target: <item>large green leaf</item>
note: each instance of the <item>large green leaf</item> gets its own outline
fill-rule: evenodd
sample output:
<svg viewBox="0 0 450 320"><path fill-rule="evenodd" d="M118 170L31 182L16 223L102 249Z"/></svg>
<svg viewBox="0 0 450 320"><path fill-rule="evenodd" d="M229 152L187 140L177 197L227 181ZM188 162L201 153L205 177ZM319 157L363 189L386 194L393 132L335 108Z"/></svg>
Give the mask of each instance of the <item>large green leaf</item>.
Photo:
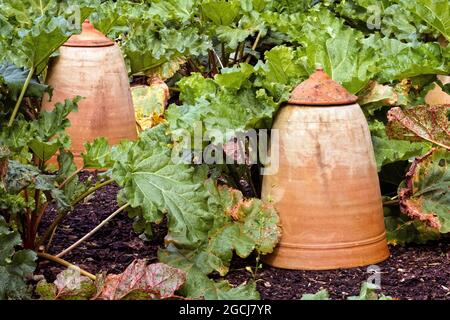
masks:
<svg viewBox="0 0 450 320"><path fill-rule="evenodd" d="M153 217L154 222L162 217L158 212L168 213L169 226L171 238L169 240L181 245L196 246L204 239L210 225L210 215L207 211L206 202L207 194L201 183L196 181L194 176L195 172L189 165L174 163L171 157L171 150L168 146L170 138L164 134L166 127L161 125L144 133L146 137L142 138L130 148L127 158L118 160L113 169L113 177L123 188L123 194L132 207L142 207L146 214Z"/></svg>
<svg viewBox="0 0 450 320"><path fill-rule="evenodd" d="M409 10L413 12L421 19L444 36L450 42L450 5L448 0L417 0L413 2L405 0L401 1Z"/></svg>
<svg viewBox="0 0 450 320"><path fill-rule="evenodd" d="M158 253L159 260L163 262L177 267L185 271L187 275L186 283L181 287L181 293L188 297L197 299L202 298L208 300L256 300L260 298L259 294L256 289L255 283L251 282L246 284L242 284L236 287L231 286L229 282L224 280L217 282L207 277L207 272L196 263L197 257L196 252L183 252L171 245L165 250L160 250Z"/></svg>
<svg viewBox="0 0 450 320"><path fill-rule="evenodd" d="M17 67L13 65L0 65L0 75L4 80L8 88L8 98L12 100L12 101L16 101L23 87L27 77L29 70L25 70ZM30 97L41 98L45 92L51 93L50 87L47 85L39 83L36 79L32 79L28 87L25 96Z"/></svg>
<svg viewBox="0 0 450 320"><path fill-rule="evenodd" d="M228 1L220 0L208 0L203 3L201 7L204 15L213 21L216 25L221 26L229 26L238 18L240 10L240 4L238 0L232 0Z"/></svg>
<svg viewBox="0 0 450 320"><path fill-rule="evenodd" d="M195 74L181 82L181 96L190 102L194 100L194 105L185 104L181 106L171 104L166 113L166 118L172 130L182 129L192 133L195 125L200 126L209 131L218 130L224 135L234 135L240 132L245 132L249 129L258 128L270 128L274 112L278 109L278 105L264 89L252 88L251 81L248 80L253 72L253 68L245 63L238 68L226 69L224 73L216 76L215 80L201 80L200 75Z"/></svg>
<svg viewBox="0 0 450 320"><path fill-rule="evenodd" d="M300 51L305 67L310 75L319 64L335 81L340 83L352 93L356 93L366 86L369 81L375 76L377 70L376 59L376 51L369 47L363 45L363 34L353 29L344 27L340 21L335 18L328 18L332 21L330 25L324 25L323 21L319 20L308 21L303 28L304 33L299 40L305 48Z"/></svg>
<svg viewBox="0 0 450 320"><path fill-rule="evenodd" d="M444 233L450 232L450 195L449 191L450 187L450 152L440 149L434 149L425 155L415 160L406 176L405 185L399 188L400 207L402 212L410 217L424 222L430 227Z"/></svg>
<svg viewBox="0 0 450 320"><path fill-rule="evenodd" d="M180 98L183 103L188 104L194 104L202 97L208 98L215 95L218 89L218 85L213 80L208 78L204 78L200 73L192 73L189 77L185 77L180 80L177 84L180 89Z"/></svg>
<svg viewBox="0 0 450 320"><path fill-rule="evenodd" d="M18 64L29 68L33 68L38 75L45 69L49 59L56 51L71 35L80 31L80 24L75 23L84 21L99 2L95 1L90 2L85 0L64 2L53 0L36 2L31 0L19 1L4 0L0 6L10 24L15 27L10 35L9 43L10 41L9 55L13 54L19 56L13 60Z"/></svg>
<svg viewBox="0 0 450 320"><path fill-rule="evenodd" d="M424 244L432 240L436 241L440 238L440 234L438 230L429 226L423 221L412 219L408 216L399 212L399 208L385 208L385 218L384 218L386 230L386 235L388 243L392 245L420 244Z"/></svg>
<svg viewBox="0 0 450 320"><path fill-rule="evenodd" d="M95 139L92 143L85 143L85 151L81 155L83 159L84 163L84 168L99 169L111 169L115 162L111 158L111 149L106 138L103 137Z"/></svg>
<svg viewBox="0 0 450 320"><path fill-rule="evenodd" d="M45 111L41 113L39 118L32 123L32 128L35 130L38 137L44 140L48 140L58 134L64 131L68 127L70 126L70 122L67 118L70 113L78 111L77 104L82 98L78 96L72 100L66 99L64 103L56 103L55 108L51 111Z"/></svg>
<svg viewBox="0 0 450 320"><path fill-rule="evenodd" d="M365 47L374 49L377 53L377 57L375 61L378 67L377 78L380 83L390 82L421 75L434 74L444 74L449 72L449 66L445 64L444 49L440 47L438 43L434 43L430 42L426 43L405 43L394 38L385 37L381 38L377 35L373 35L363 40Z"/></svg>
<svg viewBox="0 0 450 320"><path fill-rule="evenodd" d="M54 156L60 147L60 144L58 140L54 140L50 142L45 142L34 139L29 143L29 147L38 158L43 161L46 162Z"/></svg>
<svg viewBox="0 0 450 320"><path fill-rule="evenodd" d="M182 57L193 55L199 55L206 52L210 45L210 41L206 36L200 35L197 29L191 27L180 30L163 28L155 32L144 33L142 32L133 32L123 44L124 52L128 59L132 74L137 74L142 73L160 66L170 61L178 59Z"/></svg>
<svg viewBox="0 0 450 320"><path fill-rule="evenodd" d="M372 139L378 171L380 171L382 166L399 161L403 161L424 154L431 148L431 144L420 142L413 142L389 138L386 133L385 127L383 123L375 120L369 124L370 132L371 130Z"/></svg>
<svg viewBox="0 0 450 320"><path fill-rule="evenodd" d="M255 67L259 76L255 82L255 85L261 86L267 90L274 97L276 101L282 102L287 100L291 91L296 84L300 83L301 80L308 77L308 71L306 70L297 56L297 52L293 48L282 46L277 46L268 51L265 52L265 64L260 63Z"/></svg>
<svg viewBox="0 0 450 320"><path fill-rule="evenodd" d="M10 229L3 216L0 216L0 300L7 299L16 299L28 297L28 292L25 280L25 277L28 276L34 272L35 266L36 254L30 250L23 250L15 251L16 247L21 244L21 241L19 233Z"/></svg>

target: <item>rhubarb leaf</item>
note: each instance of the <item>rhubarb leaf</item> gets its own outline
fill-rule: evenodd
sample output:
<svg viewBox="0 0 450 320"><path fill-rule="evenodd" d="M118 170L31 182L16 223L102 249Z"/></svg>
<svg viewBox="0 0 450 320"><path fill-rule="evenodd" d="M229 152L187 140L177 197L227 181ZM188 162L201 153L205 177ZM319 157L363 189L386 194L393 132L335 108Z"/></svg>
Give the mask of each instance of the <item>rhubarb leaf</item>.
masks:
<svg viewBox="0 0 450 320"><path fill-rule="evenodd" d="M0 77L4 77L3 78L8 89L8 98L16 102L18 98L23 87L29 72L29 70L19 68L13 65L8 65L0 65ZM32 79L27 89L26 94L27 97L41 98L45 92L51 93L51 88L47 85L39 83L36 79Z"/></svg>
<svg viewBox="0 0 450 320"><path fill-rule="evenodd" d="M425 140L450 150L450 129L447 115L450 109L450 105L436 105L432 106L422 105L407 109L404 109L397 107L390 109L387 115L389 122L387 126L387 133L389 137L396 139L414 141L421 141Z"/></svg>
<svg viewBox="0 0 450 320"><path fill-rule="evenodd" d="M23 250L15 251L15 248L21 244L21 241L19 233L10 229L3 216L0 216L0 300L11 299L19 299L28 297L29 294L26 286L25 277L33 273L36 266L35 262L36 258L36 254L30 250Z"/></svg>
<svg viewBox="0 0 450 320"><path fill-rule="evenodd" d="M414 13L428 25L435 29L445 37L450 42L450 5L448 0L418 0L414 2L408 1L403 0L402 2L410 11Z"/></svg>
<svg viewBox="0 0 450 320"><path fill-rule="evenodd" d="M404 161L414 157L419 156L429 151L431 147L431 145L425 142L413 142L402 140L392 139L387 136L385 126L382 122L376 120L370 123L369 123L377 166L378 171L380 171L382 166L399 161Z"/></svg>
<svg viewBox="0 0 450 320"><path fill-rule="evenodd" d="M162 263L158 263L147 265L146 260L135 260L129 265L123 273L119 274L108 274L105 279L101 281L101 285L95 299L104 300L128 300L137 298L142 299L165 299L174 297L176 291L183 285L186 280L186 276L185 272L179 269L171 267Z"/></svg>
<svg viewBox="0 0 450 320"><path fill-rule="evenodd" d="M106 138L102 137L96 139L91 143L87 143L83 146L85 146L85 151L81 155L83 159L84 163L84 168L99 169L111 169L115 162L111 158L111 149Z"/></svg>
<svg viewBox="0 0 450 320"><path fill-rule="evenodd" d="M448 209L450 208L450 152L442 149L434 149L425 155L415 160L406 176L405 184L400 186L399 191L400 207L402 212L412 218L425 222L428 226L437 230L442 233L446 233L450 232L450 213Z"/></svg>
<svg viewBox="0 0 450 320"><path fill-rule="evenodd" d="M146 138L142 138L131 147L126 158L118 160L113 169L113 177L123 188L122 194L132 207L142 207L148 216L152 216L155 221L161 220L162 213L168 213L168 221L171 238L170 240L182 245L195 246L204 239L209 227L210 215L207 211L206 202L207 194L202 185L195 177L195 169L186 164L173 163L171 155L170 137L165 135L166 126L160 125L145 132Z"/></svg>

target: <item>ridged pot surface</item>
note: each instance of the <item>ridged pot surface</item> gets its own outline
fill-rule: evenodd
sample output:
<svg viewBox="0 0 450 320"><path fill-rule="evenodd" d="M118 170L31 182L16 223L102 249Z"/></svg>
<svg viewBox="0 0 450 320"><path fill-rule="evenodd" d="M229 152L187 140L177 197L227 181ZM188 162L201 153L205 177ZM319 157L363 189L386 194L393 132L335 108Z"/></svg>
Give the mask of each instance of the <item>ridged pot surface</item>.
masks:
<svg viewBox="0 0 450 320"><path fill-rule="evenodd" d="M137 139L137 132L134 111L127 73L123 57L117 45L101 47L72 47L64 46L60 48L60 55L54 62L48 71L47 83L54 88L52 100L44 99L43 110L52 110L56 102L62 102L66 99L71 99L78 95L85 98L78 105L78 111L70 114L71 127L65 130L72 138L71 150L74 154L75 162L79 168L82 164L80 153L84 151L84 143L92 141L98 137L107 137L109 144L115 144L124 139Z"/></svg>
<svg viewBox="0 0 450 320"><path fill-rule="evenodd" d="M343 106L307 106L289 105L282 107L276 118L273 129L279 130L279 169L276 174L263 177L262 198L273 202L280 215L283 233L280 243L273 253L265 258L265 262L276 267L291 269L310 269L317 270L355 267L372 264L385 260L389 255L386 239L381 196L370 133L365 118L358 104Z"/></svg>

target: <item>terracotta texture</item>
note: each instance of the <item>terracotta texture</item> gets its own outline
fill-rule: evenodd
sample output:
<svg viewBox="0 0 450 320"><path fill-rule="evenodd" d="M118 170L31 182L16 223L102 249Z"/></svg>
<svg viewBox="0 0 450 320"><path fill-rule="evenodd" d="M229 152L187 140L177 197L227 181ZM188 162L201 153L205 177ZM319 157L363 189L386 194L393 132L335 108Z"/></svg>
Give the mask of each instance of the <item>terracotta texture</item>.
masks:
<svg viewBox="0 0 450 320"><path fill-rule="evenodd" d="M90 24L84 23L82 35L74 36L77 43L84 42L88 46L61 46L60 54L49 68L46 82L54 88L51 103L46 98L43 106L43 110L51 110L56 102L62 102L68 98L72 98L78 95L85 98L78 105L78 111L69 115L71 126L67 131L73 140L71 150L74 154L76 163L79 168L82 164L80 153L84 151L84 143L93 140L98 137L106 137L110 144L115 144L124 139L137 139L137 134L135 116L125 63L120 50L116 44L105 46L105 39L111 41L98 32L91 32ZM92 46L99 42L104 44L100 46ZM73 44L74 40L70 38L68 42ZM84 35L88 26L88 36Z"/></svg>
<svg viewBox="0 0 450 320"><path fill-rule="evenodd" d="M365 117L358 104L326 106L302 106L289 104L281 108L272 127L279 131L279 169L276 174L263 177L262 199L273 203L280 215L283 233L280 243L273 253L265 258L265 262L276 267L291 269L305 269L316 270L357 267L377 263L386 259L389 255L386 239L381 195L370 133Z"/></svg>
<svg viewBox="0 0 450 320"><path fill-rule="evenodd" d="M441 88L441 87L436 84L434 89L428 92L425 98L425 102L430 105L435 105L450 104L450 95L444 92ZM438 79L444 84L450 83L450 76L448 76L438 75Z"/></svg>
<svg viewBox="0 0 450 320"><path fill-rule="evenodd" d="M289 104L308 105L321 105L325 106L334 105L348 105L356 102L358 98L354 95L349 93L346 89L334 81L324 72L322 68L318 68L308 79L297 86L292 93L288 102Z"/></svg>

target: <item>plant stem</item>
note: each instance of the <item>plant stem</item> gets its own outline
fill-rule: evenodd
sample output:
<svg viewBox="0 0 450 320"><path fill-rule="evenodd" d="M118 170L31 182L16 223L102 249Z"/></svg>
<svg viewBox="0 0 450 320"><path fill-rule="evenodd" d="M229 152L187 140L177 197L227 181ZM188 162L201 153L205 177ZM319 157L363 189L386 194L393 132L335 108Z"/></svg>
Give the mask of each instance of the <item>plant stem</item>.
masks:
<svg viewBox="0 0 450 320"><path fill-rule="evenodd" d="M247 181L252 189L253 197L257 197L257 193L256 188L253 182L252 177L251 171L249 166L244 164L244 165L246 168L246 175Z"/></svg>
<svg viewBox="0 0 450 320"><path fill-rule="evenodd" d="M35 70L34 65L29 71L29 72L21 92L15 106L8 123L8 127L12 126L16 117L21 104L27 90L30 83Z"/></svg>
<svg viewBox="0 0 450 320"><path fill-rule="evenodd" d="M58 227L57 225L53 230L49 239L46 245L44 250L47 251L48 251L51 246L51 244L54 238L54 236Z"/></svg>
<svg viewBox="0 0 450 320"><path fill-rule="evenodd" d="M390 200L383 202L383 206L395 206L399 204L399 200Z"/></svg>
<svg viewBox="0 0 450 320"><path fill-rule="evenodd" d="M240 182L241 178L234 164L228 164L227 166L231 175L235 183L239 190L244 191Z"/></svg>
<svg viewBox="0 0 450 320"><path fill-rule="evenodd" d="M177 87L169 87L169 90L175 92L181 92L181 89Z"/></svg>
<svg viewBox="0 0 450 320"><path fill-rule="evenodd" d="M217 65L216 62L216 58L214 54L210 48L208 51L209 62L210 66L210 70L214 75L218 73Z"/></svg>
<svg viewBox="0 0 450 320"><path fill-rule="evenodd" d="M221 46L221 50L222 60L225 67L227 67L229 62L226 56L225 45L222 41Z"/></svg>
<svg viewBox="0 0 450 320"><path fill-rule="evenodd" d="M114 182L114 180L112 179L110 179L99 184L88 190L78 197L71 205L74 206L91 194L95 192L99 189L105 186Z"/></svg>
<svg viewBox="0 0 450 320"><path fill-rule="evenodd" d="M238 43L238 47L237 45L233 59L233 65L235 65L236 64L240 49L241 45L241 43Z"/></svg>
<svg viewBox="0 0 450 320"><path fill-rule="evenodd" d="M66 211L58 214L58 215L53 221L49 227L46 230L43 237L41 239L38 244L38 247L43 244L49 239L53 232L53 231L67 215L70 212ZM102 187L112 183L115 180L111 179L110 179L88 190L76 199L72 204L72 206L73 206L82 200Z"/></svg>
<svg viewBox="0 0 450 320"><path fill-rule="evenodd" d="M74 172L68 177L59 185L59 189L61 189L68 183L73 179L83 170L84 170L84 167L82 167L78 169Z"/></svg>
<svg viewBox="0 0 450 320"><path fill-rule="evenodd" d="M79 246L82 243L88 239L93 235L113 218L128 207L130 206L129 202L118 209L104 220L96 227L88 233L73 244L56 255L57 259L68 253Z"/></svg>
<svg viewBox="0 0 450 320"><path fill-rule="evenodd" d="M261 36L261 31L259 31L256 38L254 43L251 49L253 50L251 51L255 51L258 44L260 40ZM249 63L251 59L251 55L249 55L246 60L246 63Z"/></svg>
<svg viewBox="0 0 450 320"><path fill-rule="evenodd" d="M219 56L213 47L212 51L216 58L217 58L217 62L218 61L221 68L222 70L224 67L224 66Z"/></svg>
<svg viewBox="0 0 450 320"><path fill-rule="evenodd" d="M37 252L38 257L51 261L52 261L68 268L72 268L78 270L79 270L80 274L81 274L89 278L94 281L96 281L96 276L90 273L71 263L67 261L49 254L47 253Z"/></svg>

